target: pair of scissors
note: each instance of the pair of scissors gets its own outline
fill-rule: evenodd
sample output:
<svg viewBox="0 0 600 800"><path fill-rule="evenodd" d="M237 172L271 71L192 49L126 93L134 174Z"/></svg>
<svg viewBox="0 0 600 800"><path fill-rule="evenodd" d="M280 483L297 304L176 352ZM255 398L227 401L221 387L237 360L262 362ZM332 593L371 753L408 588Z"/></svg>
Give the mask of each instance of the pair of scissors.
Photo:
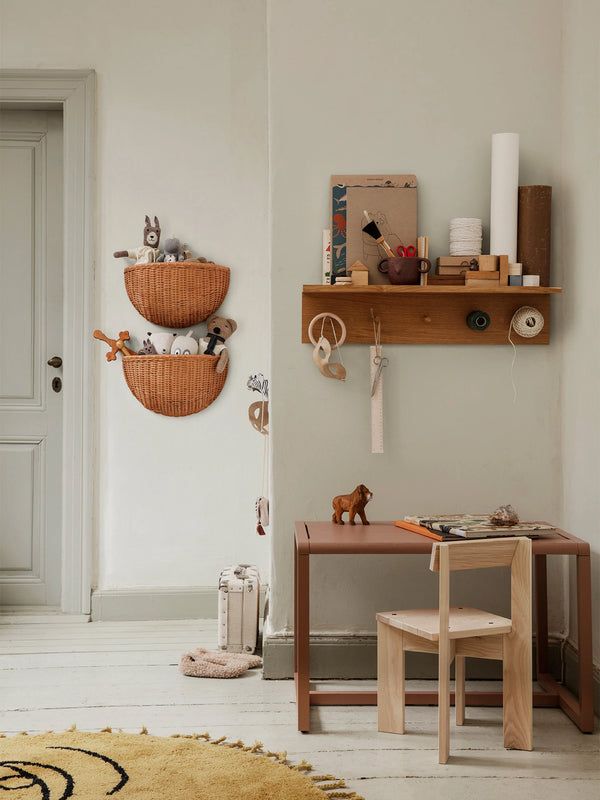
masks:
<svg viewBox="0 0 600 800"><path fill-rule="evenodd" d="M371 389L371 398L375 395L376 390L384 368L388 366L389 360L387 357L380 355L376 355L373 359L373 363L377 368Z"/></svg>
<svg viewBox="0 0 600 800"><path fill-rule="evenodd" d="M397 255L400 257L416 257L416 249L413 245L405 246L401 245L396 248Z"/></svg>

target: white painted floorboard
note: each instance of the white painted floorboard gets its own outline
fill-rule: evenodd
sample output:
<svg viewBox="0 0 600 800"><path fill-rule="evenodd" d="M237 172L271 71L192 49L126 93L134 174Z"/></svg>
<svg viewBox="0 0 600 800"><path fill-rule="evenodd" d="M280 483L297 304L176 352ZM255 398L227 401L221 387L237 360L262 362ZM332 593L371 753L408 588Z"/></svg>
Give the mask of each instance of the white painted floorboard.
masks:
<svg viewBox="0 0 600 800"><path fill-rule="evenodd" d="M65 729L74 723L82 729L96 730L108 725L126 730L139 730L144 724L156 735L204 731L250 742L261 740L271 750L287 750L290 760L308 759L321 772L334 773L347 779L349 785L369 800L558 800L597 800L600 796L600 735L581 735L572 723L557 709L537 709L534 713L534 753L503 750L501 709L467 708L468 723L462 728L451 727L451 762L443 767L437 764L437 709L408 707L406 736L377 733L375 707L321 707L312 711L313 732L308 736L297 732L292 681L263 681L257 670L233 681L184 678L176 668L182 652L200 646L215 647L216 621L131 622L76 624L54 620L52 624L15 622L13 617L10 625L0 625L0 730L9 733ZM371 682L344 682L364 687Z"/></svg>

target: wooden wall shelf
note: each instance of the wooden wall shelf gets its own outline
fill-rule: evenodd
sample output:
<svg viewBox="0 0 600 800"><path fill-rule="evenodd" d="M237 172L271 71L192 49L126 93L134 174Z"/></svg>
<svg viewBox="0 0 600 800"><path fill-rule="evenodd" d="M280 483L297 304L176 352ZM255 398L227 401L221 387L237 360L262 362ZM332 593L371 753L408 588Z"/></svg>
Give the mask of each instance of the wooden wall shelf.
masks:
<svg viewBox="0 0 600 800"><path fill-rule="evenodd" d="M513 335L515 343L537 345L548 344L550 331L550 295L560 293L560 287L505 287L493 289L469 288L458 286L394 286L390 285L350 286L304 285L302 300L302 342L309 342L307 331L312 318L321 312L332 312L341 317L347 326L347 343L373 344L373 330L371 310L381 319L382 343L394 344L507 344L509 327L514 312L523 305L533 306L543 314L545 321L544 329L537 337L528 339ZM490 316L492 324L484 331L473 331L466 324L466 316L473 310L486 311Z"/></svg>

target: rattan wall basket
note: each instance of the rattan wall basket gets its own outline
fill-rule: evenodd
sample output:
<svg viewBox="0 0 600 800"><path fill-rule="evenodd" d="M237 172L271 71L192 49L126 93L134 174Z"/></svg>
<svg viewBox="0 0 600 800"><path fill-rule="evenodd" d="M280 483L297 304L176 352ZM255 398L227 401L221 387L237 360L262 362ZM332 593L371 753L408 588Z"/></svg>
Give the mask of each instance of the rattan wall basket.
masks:
<svg viewBox="0 0 600 800"><path fill-rule="evenodd" d="M154 324L170 328L179 328L190 327L204 320L220 307L228 291L230 278L230 268L208 262L187 261L175 263L162 263L138 264L126 267L124 273L126 290L132 304L143 317Z"/></svg>
<svg viewBox="0 0 600 800"><path fill-rule="evenodd" d="M167 416L180 417L200 412L209 406L219 395L225 383L228 368L220 374L216 372L217 357L209 355L136 355L122 357L125 380L132 393L143 406L151 411Z"/></svg>

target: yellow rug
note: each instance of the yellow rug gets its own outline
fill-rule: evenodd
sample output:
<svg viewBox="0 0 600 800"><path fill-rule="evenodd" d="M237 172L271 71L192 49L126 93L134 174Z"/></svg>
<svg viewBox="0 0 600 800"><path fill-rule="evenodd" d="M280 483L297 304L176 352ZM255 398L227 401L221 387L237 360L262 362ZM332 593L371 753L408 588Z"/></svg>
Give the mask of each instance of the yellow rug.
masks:
<svg viewBox="0 0 600 800"><path fill-rule="evenodd" d="M260 742L248 747L239 741L213 740L206 734L165 738L141 734L114 733L109 729L99 733L87 733L74 730L59 734L23 735L0 738L0 797L7 790L7 800L94 800L107 797L123 800L319 800L338 798L362 800L357 794L346 788L344 782L330 775L312 774L312 766L305 762L290 764L285 753L266 752Z"/></svg>

